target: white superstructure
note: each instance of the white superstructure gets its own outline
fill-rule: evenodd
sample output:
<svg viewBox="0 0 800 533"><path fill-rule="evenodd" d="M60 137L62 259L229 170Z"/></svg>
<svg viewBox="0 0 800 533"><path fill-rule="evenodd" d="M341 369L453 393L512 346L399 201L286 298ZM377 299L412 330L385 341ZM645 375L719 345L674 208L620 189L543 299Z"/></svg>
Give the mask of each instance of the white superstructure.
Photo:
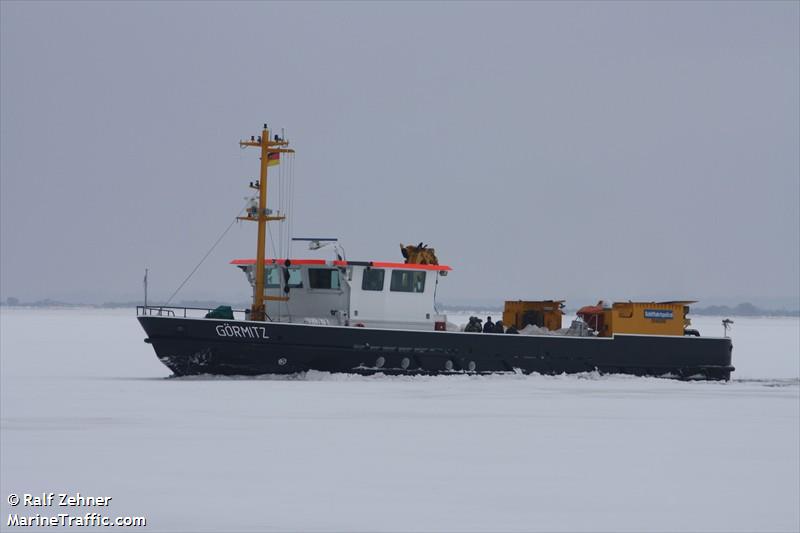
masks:
<svg viewBox="0 0 800 533"><path fill-rule="evenodd" d="M265 293L268 317L274 321L380 328L447 330L446 317L435 310L435 299L439 280L453 269L445 265L350 261L327 261L320 259L265 259ZM243 270L255 291L255 259L238 259L230 262Z"/></svg>

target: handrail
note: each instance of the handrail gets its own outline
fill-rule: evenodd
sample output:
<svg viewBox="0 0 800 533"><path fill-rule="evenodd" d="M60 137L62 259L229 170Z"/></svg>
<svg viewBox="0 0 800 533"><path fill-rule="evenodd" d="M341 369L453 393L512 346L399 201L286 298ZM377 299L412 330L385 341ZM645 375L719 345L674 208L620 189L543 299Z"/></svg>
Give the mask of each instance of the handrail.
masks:
<svg viewBox="0 0 800 533"><path fill-rule="evenodd" d="M211 307L200 307L170 306L140 305L136 306L137 316L161 316L176 317L180 312L185 319L189 316L187 312L190 311L203 311L207 313L215 309ZM250 310L238 309L232 309L233 314L240 313L244 316L245 320Z"/></svg>

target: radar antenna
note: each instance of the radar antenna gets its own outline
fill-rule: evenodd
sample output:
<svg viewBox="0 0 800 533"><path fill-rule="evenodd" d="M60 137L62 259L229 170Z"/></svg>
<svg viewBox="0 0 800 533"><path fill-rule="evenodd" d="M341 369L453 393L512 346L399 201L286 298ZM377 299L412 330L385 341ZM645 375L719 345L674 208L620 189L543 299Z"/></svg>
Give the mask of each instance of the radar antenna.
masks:
<svg viewBox="0 0 800 533"><path fill-rule="evenodd" d="M346 259L346 254L343 246L339 243L337 238L327 238L306 237L302 238L292 238L292 241L299 241L308 242L308 250L318 250L329 245L333 244L337 258L337 259L341 261Z"/></svg>

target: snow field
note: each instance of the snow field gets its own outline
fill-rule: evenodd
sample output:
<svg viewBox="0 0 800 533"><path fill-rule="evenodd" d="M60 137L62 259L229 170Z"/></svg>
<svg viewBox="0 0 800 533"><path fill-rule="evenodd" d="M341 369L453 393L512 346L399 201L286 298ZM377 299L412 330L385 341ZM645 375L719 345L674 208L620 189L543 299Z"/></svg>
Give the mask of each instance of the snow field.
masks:
<svg viewBox="0 0 800 533"><path fill-rule="evenodd" d="M8 493L72 492L113 497L109 515L146 515L150 530L305 531L797 531L800 527L800 392L798 373L800 322L796 319L733 319L735 380L729 383L693 383L622 376L534 376L368 377L314 373L292 378L166 378L170 372L157 361L131 311L3 309L0 313L0 484L3 530L11 508L5 500ZM702 334L721 334L720 320L703 317L693 319Z"/></svg>

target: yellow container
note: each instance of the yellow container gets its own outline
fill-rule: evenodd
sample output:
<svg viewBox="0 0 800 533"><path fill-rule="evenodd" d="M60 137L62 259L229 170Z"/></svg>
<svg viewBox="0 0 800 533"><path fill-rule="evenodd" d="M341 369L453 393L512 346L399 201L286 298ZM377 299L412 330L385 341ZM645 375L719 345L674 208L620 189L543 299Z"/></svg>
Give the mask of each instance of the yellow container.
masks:
<svg viewBox="0 0 800 533"><path fill-rule="evenodd" d="M638 334L683 336L685 328L691 324L688 317L689 309L688 305L695 301L669 301L667 302L615 302L610 310L606 309L605 318L607 330L600 334L606 336L617 334Z"/></svg>
<svg viewBox="0 0 800 533"><path fill-rule="evenodd" d="M506 301L503 314L503 323L507 326L513 326L520 330L527 325L531 324L551 330L559 330L562 326L563 304L563 300L556 301L552 300L542 301Z"/></svg>

